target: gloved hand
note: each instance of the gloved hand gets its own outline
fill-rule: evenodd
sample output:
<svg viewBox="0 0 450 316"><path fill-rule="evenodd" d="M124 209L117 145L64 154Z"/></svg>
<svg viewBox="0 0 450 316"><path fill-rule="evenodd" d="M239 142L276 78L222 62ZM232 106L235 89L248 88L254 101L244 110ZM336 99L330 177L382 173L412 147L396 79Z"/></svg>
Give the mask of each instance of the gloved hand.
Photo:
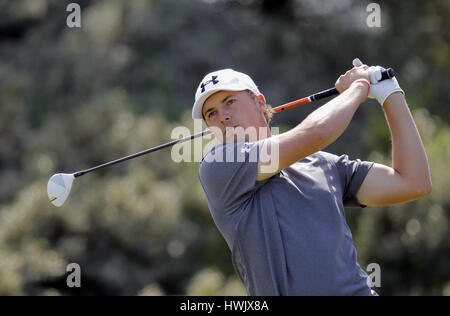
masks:
<svg viewBox="0 0 450 316"><path fill-rule="evenodd" d="M371 85L370 88L370 92L368 96L370 98L376 99L382 107L388 96L395 92L402 92L404 95L404 91L400 87L395 77L381 81L379 81L381 78L381 72L386 69L380 66L372 66L368 68L369 73L369 77ZM357 58L352 62L355 67L362 65L362 62Z"/></svg>
<svg viewBox="0 0 450 316"><path fill-rule="evenodd" d="M400 92L404 94L404 91L400 87L396 78L394 76L393 78L384 80L371 85L370 92L368 96L370 98L376 99L382 107L386 100L392 93L396 92ZM375 66L374 68L379 68L372 73L380 72L385 69L379 66ZM370 75L371 71L369 70L369 77L371 77ZM369 67L370 70L373 67Z"/></svg>

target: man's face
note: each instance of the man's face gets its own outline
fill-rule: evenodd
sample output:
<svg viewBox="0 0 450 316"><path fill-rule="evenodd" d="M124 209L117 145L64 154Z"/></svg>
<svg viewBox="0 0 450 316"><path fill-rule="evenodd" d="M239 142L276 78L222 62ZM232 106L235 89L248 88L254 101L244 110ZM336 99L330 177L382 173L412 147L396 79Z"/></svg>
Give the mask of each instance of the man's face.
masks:
<svg viewBox="0 0 450 316"><path fill-rule="evenodd" d="M210 128L215 127L211 130L216 134L217 138L223 142L230 142L234 141L241 136L243 130L248 131L256 130L256 136L244 134L245 141L254 141L260 138L258 133L259 128L267 128L268 126L264 116L265 106L264 98L258 97L255 99L251 94L246 91L219 91L208 98L204 103L202 111L203 117L206 123ZM220 131L221 135L217 135Z"/></svg>

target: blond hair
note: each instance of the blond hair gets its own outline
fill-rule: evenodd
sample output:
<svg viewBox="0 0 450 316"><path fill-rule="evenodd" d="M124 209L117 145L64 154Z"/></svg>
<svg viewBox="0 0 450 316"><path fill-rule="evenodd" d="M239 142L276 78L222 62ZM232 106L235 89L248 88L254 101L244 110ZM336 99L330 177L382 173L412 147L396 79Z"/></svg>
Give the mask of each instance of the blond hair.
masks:
<svg viewBox="0 0 450 316"><path fill-rule="evenodd" d="M269 125L274 113L272 110L272 106L271 105L266 103L265 106L266 108L264 112L264 116L268 125ZM247 93L253 98L255 102L258 102L258 97L255 93L250 90L246 90Z"/></svg>

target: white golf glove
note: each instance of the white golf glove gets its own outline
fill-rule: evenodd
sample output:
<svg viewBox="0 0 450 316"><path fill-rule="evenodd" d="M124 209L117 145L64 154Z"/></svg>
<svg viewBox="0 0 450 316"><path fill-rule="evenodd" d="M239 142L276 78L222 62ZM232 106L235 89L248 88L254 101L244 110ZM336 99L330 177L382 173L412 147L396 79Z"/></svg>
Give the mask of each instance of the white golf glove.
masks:
<svg viewBox="0 0 450 316"><path fill-rule="evenodd" d="M383 67L377 66L371 66L368 68L369 74L369 80L371 84L376 84L381 80L382 76L382 72L384 69Z"/></svg>
<svg viewBox="0 0 450 316"><path fill-rule="evenodd" d="M396 78L395 77L381 81L377 81L381 78L381 72L385 69L380 66L370 66L369 69L369 76L371 84L370 91L368 97L371 98L376 99L382 107L386 100L392 93L396 92L400 92L404 94L404 92L400 87Z"/></svg>
<svg viewBox="0 0 450 316"><path fill-rule="evenodd" d="M369 79L371 84L370 88L370 92L368 96L370 98L376 99L382 107L388 96L395 92L402 92L404 95L404 91L400 87L396 78L388 79L380 81L382 76L381 72L386 69L380 66L372 66L368 68L369 74ZM353 65L356 67L363 65L363 63L357 58L353 60Z"/></svg>

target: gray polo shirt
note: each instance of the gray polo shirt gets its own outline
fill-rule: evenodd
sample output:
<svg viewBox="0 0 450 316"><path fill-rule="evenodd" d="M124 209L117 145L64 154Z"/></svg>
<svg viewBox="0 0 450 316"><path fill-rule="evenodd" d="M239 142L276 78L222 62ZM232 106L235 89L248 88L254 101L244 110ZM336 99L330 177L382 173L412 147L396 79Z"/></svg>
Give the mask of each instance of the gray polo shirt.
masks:
<svg viewBox="0 0 450 316"><path fill-rule="evenodd" d="M371 291L367 284L367 275L358 264L356 251L352 241L352 235L345 219L344 206L361 206L356 199L356 194L373 163L349 159L347 155L338 156L322 151L313 154L295 163L265 181L256 181L257 171L257 159L261 143L232 143L217 145L201 160L199 168L199 178L205 192L212 218L225 239L232 253L232 261L237 273L245 285L249 295L371 295ZM231 150L235 159L225 159ZM236 159L236 153L245 155L245 159Z"/></svg>

